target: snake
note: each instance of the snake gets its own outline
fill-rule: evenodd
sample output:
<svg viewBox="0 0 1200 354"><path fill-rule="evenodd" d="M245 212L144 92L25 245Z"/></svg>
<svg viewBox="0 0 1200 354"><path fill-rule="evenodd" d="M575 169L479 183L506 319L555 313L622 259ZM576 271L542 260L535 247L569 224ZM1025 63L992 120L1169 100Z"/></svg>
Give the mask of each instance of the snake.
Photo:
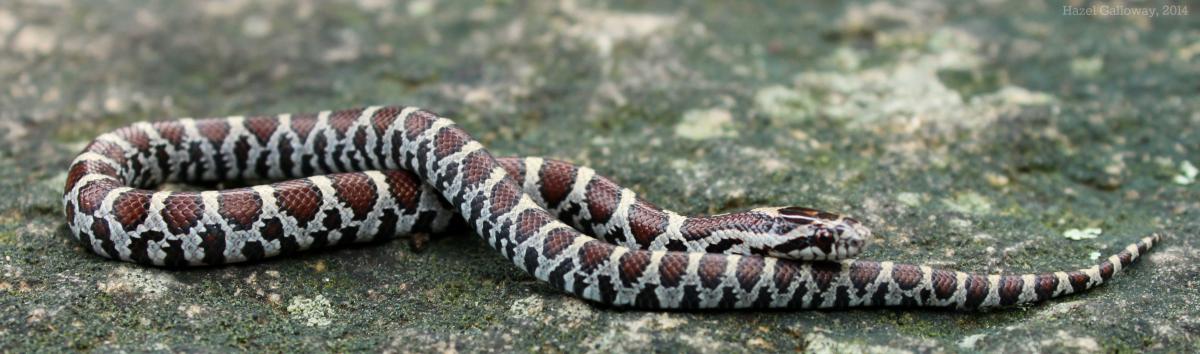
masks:
<svg viewBox="0 0 1200 354"><path fill-rule="evenodd" d="M67 227L81 247L106 258L168 268L218 265L259 260L314 249L394 238L399 235L443 232L457 225L466 227L516 267L553 288L605 306L654 310L752 309L819 309L861 307L922 307L975 310L1031 304L1091 289L1109 280L1160 241L1160 234L1148 235L1088 268L1032 274L971 273L930 266L856 259L872 236L866 225L852 218L805 207L767 207L713 216L686 216L658 207L592 169L538 156L497 158L453 121L417 107L372 106L314 113L224 117L140 122L100 135L85 146L68 168L63 199ZM282 182L219 190L175 191L156 189L167 182L202 183L266 180Z"/></svg>

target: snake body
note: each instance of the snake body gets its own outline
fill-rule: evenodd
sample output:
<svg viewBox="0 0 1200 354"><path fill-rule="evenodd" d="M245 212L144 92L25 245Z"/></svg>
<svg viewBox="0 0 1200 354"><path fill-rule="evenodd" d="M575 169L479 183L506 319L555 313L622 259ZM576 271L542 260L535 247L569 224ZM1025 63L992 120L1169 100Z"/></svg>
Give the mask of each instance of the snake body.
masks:
<svg viewBox="0 0 1200 354"><path fill-rule="evenodd" d="M871 232L853 219L806 208L766 208L709 217L688 217L658 208L588 168L541 158L496 158L452 121L413 107L372 107L310 114L192 119L136 124L102 135L89 144L70 166L63 198L68 227L85 248L105 257L157 266L214 265L261 259L325 246L368 241L400 234L442 231L458 218L513 264L553 287L589 300L616 306L655 309L768 308L827 308L868 306L907 306L976 309L1033 303L1094 288L1130 264L1159 240L1157 234L1144 238L1089 268L1036 274L984 275L906 264L849 259L860 251ZM167 181L200 182L290 178L280 183L219 191L178 192L145 190Z"/></svg>

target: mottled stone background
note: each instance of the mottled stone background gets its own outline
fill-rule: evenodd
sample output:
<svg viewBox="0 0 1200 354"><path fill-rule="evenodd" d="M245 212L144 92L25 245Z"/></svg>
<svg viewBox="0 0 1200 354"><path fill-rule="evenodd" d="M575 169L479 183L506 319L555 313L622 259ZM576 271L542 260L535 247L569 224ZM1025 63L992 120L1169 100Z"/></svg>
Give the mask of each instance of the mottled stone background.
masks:
<svg viewBox="0 0 1200 354"><path fill-rule="evenodd" d="M0 14L0 351L56 350L453 351L793 351L1156 351L1200 351L1200 175L1200 3L1181 2L1196 14L1173 16L1065 16L1059 1L982 2L884 1L825 4L714 2L705 6L579 1L568 2L302 1L123 1L3 0ZM248 265L169 272L104 260L73 244L62 222L60 200L66 165L88 139L129 122L189 116L300 112L381 103L420 105L454 118L499 155L546 155L592 166L662 206L689 213L727 212L763 205L806 205L856 215L875 230L879 238L863 257L982 271L1027 272L1083 267L1152 231L1165 235L1163 244L1117 280L1094 291L1036 306L981 313L881 309L750 313L660 313L610 310L561 294L518 270L470 235L453 235L416 254L403 241L316 253ZM1124 3L1068 1L1071 6L1118 6ZM1132 1L1122 6L1160 8L1164 3Z"/></svg>

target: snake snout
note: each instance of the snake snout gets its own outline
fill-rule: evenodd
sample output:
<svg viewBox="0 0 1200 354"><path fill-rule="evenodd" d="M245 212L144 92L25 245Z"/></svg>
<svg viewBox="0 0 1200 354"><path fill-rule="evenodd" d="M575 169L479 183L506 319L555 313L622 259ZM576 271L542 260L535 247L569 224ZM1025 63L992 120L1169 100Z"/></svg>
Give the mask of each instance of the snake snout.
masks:
<svg viewBox="0 0 1200 354"><path fill-rule="evenodd" d="M839 234L838 246L834 248L838 251L837 259L843 259L857 256L866 246L868 241L872 235L871 231L855 219L846 217L838 221L837 229Z"/></svg>
<svg viewBox="0 0 1200 354"><path fill-rule="evenodd" d="M853 218L846 218L842 220L840 228L845 228L841 235L844 241L852 245L860 247L865 246L866 242L872 237L872 233L869 228L866 227Z"/></svg>

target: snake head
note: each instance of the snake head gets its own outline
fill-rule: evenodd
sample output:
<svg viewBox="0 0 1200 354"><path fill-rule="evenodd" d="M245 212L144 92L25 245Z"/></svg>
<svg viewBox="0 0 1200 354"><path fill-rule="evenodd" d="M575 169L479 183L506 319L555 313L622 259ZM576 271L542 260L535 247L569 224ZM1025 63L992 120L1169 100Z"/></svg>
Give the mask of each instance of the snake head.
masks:
<svg viewBox="0 0 1200 354"><path fill-rule="evenodd" d="M767 254L774 257L806 261L821 260L837 260L855 257L865 246L871 235L870 230L854 219L823 211L804 207L783 207L759 210L771 214L775 217L776 242L767 246Z"/></svg>

